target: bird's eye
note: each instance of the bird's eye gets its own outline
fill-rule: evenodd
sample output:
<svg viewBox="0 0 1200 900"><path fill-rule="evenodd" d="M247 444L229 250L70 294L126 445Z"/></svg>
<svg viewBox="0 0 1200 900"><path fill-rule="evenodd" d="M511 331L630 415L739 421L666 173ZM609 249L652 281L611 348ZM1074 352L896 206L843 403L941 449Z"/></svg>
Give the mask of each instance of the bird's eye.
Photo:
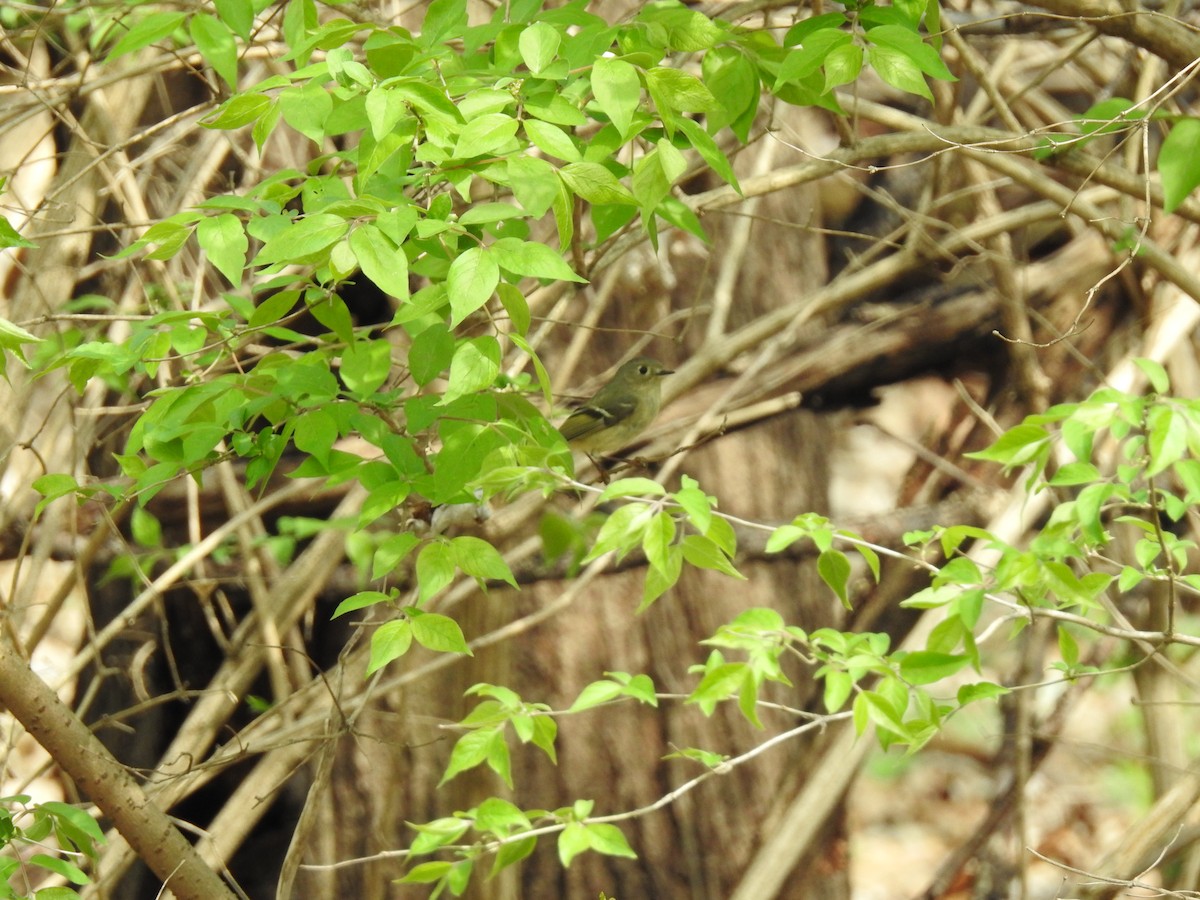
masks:
<svg viewBox="0 0 1200 900"><path fill-rule="evenodd" d="M649 374L649 366L643 365L638 368L639 373L644 376Z"/></svg>

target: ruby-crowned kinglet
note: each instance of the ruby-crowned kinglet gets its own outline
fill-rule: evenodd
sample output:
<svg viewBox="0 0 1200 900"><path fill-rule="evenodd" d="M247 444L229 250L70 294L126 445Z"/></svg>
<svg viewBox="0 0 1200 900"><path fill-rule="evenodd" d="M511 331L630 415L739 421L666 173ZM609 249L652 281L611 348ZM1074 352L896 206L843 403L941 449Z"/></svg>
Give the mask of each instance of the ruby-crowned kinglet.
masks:
<svg viewBox="0 0 1200 900"><path fill-rule="evenodd" d="M655 418L661 406L661 377L673 373L656 360L646 357L636 357L623 364L608 383L566 419L559 430L573 448L589 454L605 454L618 450L632 442Z"/></svg>

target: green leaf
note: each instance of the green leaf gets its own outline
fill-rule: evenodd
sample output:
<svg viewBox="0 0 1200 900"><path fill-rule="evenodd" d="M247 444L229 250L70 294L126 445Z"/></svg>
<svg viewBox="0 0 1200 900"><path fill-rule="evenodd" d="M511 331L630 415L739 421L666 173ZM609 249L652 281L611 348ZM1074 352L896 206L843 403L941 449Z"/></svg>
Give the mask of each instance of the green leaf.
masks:
<svg viewBox="0 0 1200 900"><path fill-rule="evenodd" d="M0 248L16 247L33 248L39 246L34 242L22 237L5 217L0 216Z"/></svg>
<svg viewBox="0 0 1200 900"><path fill-rule="evenodd" d="M674 758L693 760L711 769L716 769L729 759L728 755L721 754L696 748L684 748L663 756L663 760L676 759Z"/></svg>
<svg viewBox="0 0 1200 900"><path fill-rule="evenodd" d="M86 874L77 866L66 860L39 853L32 856L28 859L28 864L49 870L65 878L74 884L81 885L87 884L91 881Z"/></svg>
<svg viewBox="0 0 1200 900"><path fill-rule="evenodd" d="M424 329L412 339L408 357L408 362L410 373L418 385L424 386L440 376L450 365L454 355L456 342L453 334L442 322L437 322Z"/></svg>
<svg viewBox="0 0 1200 900"><path fill-rule="evenodd" d="M460 860L454 863L446 879L446 885L455 896L461 896L467 889L474 865L475 860L471 858Z"/></svg>
<svg viewBox="0 0 1200 900"><path fill-rule="evenodd" d="M853 680L849 674L843 671L835 670L827 670L824 675L824 683L823 703L830 714L840 711L848 698L853 687Z"/></svg>
<svg viewBox="0 0 1200 900"><path fill-rule="evenodd" d="M588 830L589 842L592 849L604 855L615 856L636 859L637 855L630 847L624 835L617 826L609 823L585 824Z"/></svg>
<svg viewBox="0 0 1200 900"><path fill-rule="evenodd" d="M719 148L714 140L698 123L687 117L679 117L675 123L688 139L693 147L710 167L741 195L741 189L731 164L726 156Z"/></svg>
<svg viewBox="0 0 1200 900"><path fill-rule="evenodd" d="M480 580L504 581L516 589L518 585L508 565L497 549L490 543L480 538L472 536L460 536L451 540L456 562L460 570Z"/></svg>
<svg viewBox="0 0 1200 900"><path fill-rule="evenodd" d="M279 94L278 101L280 111L284 120L289 126L319 145L323 143L325 136L325 124L333 110L333 99L321 84L315 81L311 81L302 86L285 89Z"/></svg>
<svg viewBox="0 0 1200 900"><path fill-rule="evenodd" d="M854 39L851 35L836 28L822 28L812 32L810 36L806 36L801 46L797 49L790 51L779 68L775 83L776 90L786 83L799 81L809 77L819 70L831 52L839 48L851 45Z"/></svg>
<svg viewBox="0 0 1200 900"><path fill-rule="evenodd" d="M1159 404L1152 407L1147 415L1148 446L1151 462L1147 472L1149 476L1157 475L1183 458L1187 451L1188 426L1185 416L1177 412L1173 407Z"/></svg>
<svg viewBox="0 0 1200 900"><path fill-rule="evenodd" d="M491 334L461 342L455 351L451 363L447 389L438 405L446 405L463 396L491 388L500 372L501 349L497 340Z"/></svg>
<svg viewBox="0 0 1200 900"><path fill-rule="evenodd" d="M713 508L715 504L715 498L709 497L700 489L696 480L684 474L681 479L682 487L672 495L677 503L687 512L689 520L693 523L699 532L707 536L713 519Z"/></svg>
<svg viewBox="0 0 1200 900"><path fill-rule="evenodd" d="M141 506L135 506L131 514L130 521L130 531L132 536L137 543L145 547L161 547L162 539L161 526L158 519Z"/></svg>
<svg viewBox="0 0 1200 900"><path fill-rule="evenodd" d="M587 829L584 825L578 822L570 822L559 835L557 845L558 854L561 864L565 867L569 867L573 859L581 853L591 849L590 841Z"/></svg>
<svg viewBox="0 0 1200 900"><path fill-rule="evenodd" d="M969 663L969 657L938 652L916 651L905 655L900 663L901 675L909 682L915 685L929 684L954 675Z"/></svg>
<svg viewBox="0 0 1200 900"><path fill-rule="evenodd" d="M255 265L266 265L276 263L294 263L303 262L329 248L346 234L349 225L343 217L328 213L322 213L298 218L266 241L254 260Z"/></svg>
<svg viewBox="0 0 1200 900"><path fill-rule="evenodd" d="M51 800L41 804L40 808L46 812L68 822L79 832L95 843L100 844L106 843L106 837L96 820L84 810L66 803Z"/></svg>
<svg viewBox="0 0 1200 900"><path fill-rule="evenodd" d="M153 259L169 259L187 240L191 233L191 226L204 216L201 212L187 211L156 223L146 230L136 242L113 255L114 259L126 258L141 249L152 244L158 245L158 249L148 254Z"/></svg>
<svg viewBox="0 0 1200 900"><path fill-rule="evenodd" d="M862 68L864 57L864 49L856 44L845 44L830 51L824 62L825 79L823 89L828 92L839 86L855 82L859 76Z"/></svg>
<svg viewBox="0 0 1200 900"><path fill-rule="evenodd" d="M901 601L899 605L903 608L915 608L924 609L937 608L948 604L961 595L962 588L956 584L943 584L922 589L909 597Z"/></svg>
<svg viewBox="0 0 1200 900"><path fill-rule="evenodd" d="M509 319L512 324L512 335L529 335L529 325L533 319L532 315L529 311L529 303L521 292L514 285L501 281L496 288L496 293L500 300L500 305L504 306L504 312L509 313Z"/></svg>
<svg viewBox="0 0 1200 900"><path fill-rule="evenodd" d="M451 265L447 276L446 283L451 309L451 328L456 327L467 317L487 303L499 282L500 276L498 264L489 250L478 246L470 248L458 256Z"/></svg>
<svg viewBox="0 0 1200 900"><path fill-rule="evenodd" d="M568 134L556 126L536 119L527 119L523 124L525 132L534 145L549 155L568 162L578 162L582 160L582 155L577 145Z"/></svg>
<svg viewBox="0 0 1200 900"><path fill-rule="evenodd" d="M754 63L743 54L731 47L717 47L707 53L702 62L702 72L705 84L722 105L722 109L706 115L709 130L713 134L727 125L742 142L746 142L758 109L761 87L758 70Z"/></svg>
<svg viewBox="0 0 1200 900"><path fill-rule="evenodd" d="M444 784L460 773L475 767L496 756L499 752L498 747L506 748L503 736L503 723L492 727L476 729L465 734L455 744L446 770L439 784Z"/></svg>
<svg viewBox="0 0 1200 900"><path fill-rule="evenodd" d="M520 219L525 218L525 212L512 204L501 202L477 203L462 214L458 220L460 225L469 225L491 223L507 220Z"/></svg>
<svg viewBox="0 0 1200 900"><path fill-rule="evenodd" d="M579 108L576 102L559 92L541 93L525 97L524 110L529 116L564 127L573 128L587 125L591 120Z"/></svg>
<svg viewBox="0 0 1200 900"><path fill-rule="evenodd" d="M676 535L676 529L674 521L670 514L666 512L660 512L653 517L649 526L643 534L642 545L648 561L653 568L664 574L669 574L668 554Z"/></svg>
<svg viewBox="0 0 1200 900"><path fill-rule="evenodd" d="M405 618L382 623L371 636L370 653L366 674L368 676L406 653L411 645L413 635L411 622Z"/></svg>
<svg viewBox="0 0 1200 900"><path fill-rule="evenodd" d="M233 34L228 26L218 19L205 13L200 13L192 16L188 23L189 33L202 57L228 86L236 90L237 84L237 49Z"/></svg>
<svg viewBox="0 0 1200 900"><path fill-rule="evenodd" d="M398 92L382 86L376 86L368 91L365 101L365 108L372 135L376 141L383 141L385 137L395 132L398 124L412 115L404 97Z"/></svg>
<svg viewBox="0 0 1200 900"><path fill-rule="evenodd" d="M848 582L851 571L850 563L845 554L838 550L830 549L822 552L818 558L818 573L821 578L834 592L847 609L852 609L848 594Z"/></svg>
<svg viewBox="0 0 1200 900"><path fill-rule="evenodd" d="M800 44L807 45L807 38L819 31L828 31L837 32L848 23L846 16L840 13L827 13L805 18L790 27L784 36L781 44L785 47L793 47Z"/></svg>
<svg viewBox="0 0 1200 900"><path fill-rule="evenodd" d="M187 16L181 12L152 13L134 24L121 38L108 53L106 60L111 61L161 41L177 30L184 22Z"/></svg>
<svg viewBox="0 0 1200 900"><path fill-rule="evenodd" d="M592 204L637 205L638 201L630 190L616 178L612 172L598 163L583 162L568 164L557 171L563 183L575 194Z"/></svg>
<svg viewBox="0 0 1200 900"><path fill-rule="evenodd" d="M201 219L197 224L196 235L199 244L215 267L235 287L240 287L249 245L241 220L230 212Z"/></svg>
<svg viewBox="0 0 1200 900"><path fill-rule="evenodd" d="M662 28L666 30L668 47L678 51L693 53L711 49L729 34L721 23L716 22L698 10L685 8L677 4L645 4L638 16L638 20L650 23L657 29Z"/></svg>
<svg viewBox="0 0 1200 900"><path fill-rule="evenodd" d="M499 848L491 872L493 876L503 869L529 856L536 847L537 838L532 836L505 841Z"/></svg>
<svg viewBox="0 0 1200 900"><path fill-rule="evenodd" d="M501 835L510 833L512 829L527 830L533 827L530 819L520 808L503 798L491 797L481 802L475 810L474 819L474 826L479 830Z"/></svg>
<svg viewBox="0 0 1200 900"><path fill-rule="evenodd" d="M326 54L326 65L329 73L340 87L355 90L366 88L368 90L374 86L374 78L363 64L354 59L354 54L348 47L342 46L329 47ZM358 29L351 23L347 23L347 33L352 34ZM341 110L348 110L350 106L341 106ZM328 43L322 40L322 44Z"/></svg>
<svg viewBox="0 0 1200 900"><path fill-rule="evenodd" d="M257 120L274 105L269 97L259 94L235 94L202 120L200 124L204 127L225 130L234 130Z"/></svg>
<svg viewBox="0 0 1200 900"><path fill-rule="evenodd" d="M656 696L654 683L650 677L644 674L640 674L629 678L624 693L642 703L657 707L659 702ZM606 674L613 678L625 678L625 673L611 672Z"/></svg>
<svg viewBox="0 0 1200 900"><path fill-rule="evenodd" d="M688 112L708 112L719 108L720 104L701 80L695 76L676 68L664 67L652 67L646 71L647 88L662 112L665 105L667 112L675 111Z"/></svg>
<svg viewBox="0 0 1200 900"><path fill-rule="evenodd" d="M336 618L344 614L374 605L392 600L388 595L378 591L362 591L343 600L336 608L331 617Z"/></svg>
<svg viewBox="0 0 1200 900"><path fill-rule="evenodd" d="M917 69L925 74L940 80L953 81L957 80L947 67L935 49L923 41L920 35L914 30L900 25L884 24L867 30L865 34L866 40L880 48L888 48L896 51Z"/></svg>
<svg viewBox="0 0 1200 900"><path fill-rule="evenodd" d="M394 571L399 564L406 558L419 541L418 537L410 532L402 532L387 537L375 551L372 569L372 578L381 578Z"/></svg>
<svg viewBox="0 0 1200 900"><path fill-rule="evenodd" d="M581 562L586 563L598 558L608 552L614 550L624 553L633 546L640 544L644 531L654 513L649 507L638 504L629 504L621 507L608 516L601 528L592 549Z"/></svg>
<svg viewBox="0 0 1200 900"><path fill-rule="evenodd" d="M609 500L630 496L666 496L666 489L657 482L647 478L637 477L622 479L609 483L596 502L603 503Z"/></svg>
<svg viewBox="0 0 1200 900"><path fill-rule="evenodd" d="M521 56L529 70L536 75L540 74L554 61L561 42L561 36L556 28L544 22L538 22L525 29L518 38L518 45Z"/></svg>
<svg viewBox="0 0 1200 900"><path fill-rule="evenodd" d="M866 728L870 723L870 710L866 702L866 698L861 694L857 694L851 707L854 717L854 733L858 734L858 737L862 737Z"/></svg>
<svg viewBox="0 0 1200 900"><path fill-rule="evenodd" d="M220 19L224 23L236 34L244 40L250 39L255 13L251 0L214 0L214 6Z"/></svg>
<svg viewBox="0 0 1200 900"><path fill-rule="evenodd" d="M283 16L282 29L285 42L302 62L307 62L313 46L306 40L310 32L316 28L318 19L315 0L292 0L287 6Z"/></svg>
<svg viewBox="0 0 1200 900"><path fill-rule="evenodd" d="M409 823L418 833L410 848L412 854L417 855L427 854L458 841L471 826L470 820L464 817L451 816L439 818L427 823L413 825Z"/></svg>
<svg viewBox="0 0 1200 900"><path fill-rule="evenodd" d="M511 116L499 113L493 113L480 116L467 123L460 133L453 154L457 158L469 158L499 153L512 145L520 123Z"/></svg>
<svg viewBox="0 0 1200 900"><path fill-rule="evenodd" d="M350 390L364 396L373 393L381 387L389 377L391 369L391 345L387 340L374 340L356 341L343 351L340 372L343 381Z"/></svg>
<svg viewBox="0 0 1200 900"><path fill-rule="evenodd" d="M419 35L419 41L422 46L429 47L462 33L468 26L468 17L466 7L466 0L434 0L428 6Z"/></svg>
<svg viewBox="0 0 1200 900"><path fill-rule="evenodd" d="M958 690L956 699L960 706L979 700L992 699L1010 693L1010 689L991 682L979 682L960 686Z"/></svg>
<svg viewBox="0 0 1200 900"><path fill-rule="evenodd" d="M455 105L438 85L422 79L408 78L393 83L392 88L400 93L419 111L424 114L424 117L450 124L462 124L466 121Z"/></svg>
<svg viewBox="0 0 1200 900"><path fill-rule="evenodd" d="M580 283L587 283L587 279L583 278L576 274L559 254L544 244L532 241L524 241L517 238L502 238L488 248L495 262L504 270L517 275Z"/></svg>
<svg viewBox="0 0 1200 900"><path fill-rule="evenodd" d="M440 881L448 875L453 863L440 861L422 862L415 866L400 879L398 883L423 884L431 884Z"/></svg>
<svg viewBox="0 0 1200 900"><path fill-rule="evenodd" d="M417 556L416 573L419 588L418 599L420 603L424 603L453 581L456 570L453 551L449 544L443 541L433 541L425 546Z"/></svg>
<svg viewBox="0 0 1200 900"><path fill-rule="evenodd" d="M719 545L707 536L693 534L685 537L682 543L683 558L690 564L702 568L714 570L740 580L746 580L745 576L739 572Z"/></svg>
<svg viewBox="0 0 1200 900"><path fill-rule="evenodd" d="M1092 105L1082 114L1075 117L1079 123L1081 132L1085 135L1113 133L1131 127L1135 121L1144 117L1144 113L1130 99L1121 97L1112 97Z"/></svg>
<svg viewBox="0 0 1200 900"><path fill-rule="evenodd" d="M700 683L689 696L687 702L697 703L709 714L714 704L727 698L740 691L743 682L748 678L752 678L752 674L745 663L724 663L712 667L703 676Z"/></svg>
<svg viewBox="0 0 1200 900"><path fill-rule="evenodd" d="M365 223L358 226L349 236L349 245L364 275L385 293L401 301L409 300L409 284L408 261L406 254L394 244L375 224Z"/></svg>
<svg viewBox="0 0 1200 900"><path fill-rule="evenodd" d="M1009 468L1025 465L1048 452L1049 433L1043 426L1032 424L1020 424L1008 430L994 443L985 450L964 454L970 458L998 462Z"/></svg>
<svg viewBox="0 0 1200 900"><path fill-rule="evenodd" d="M910 736L903 722L902 718L895 708L879 691L863 691L856 696L854 703L857 723L859 705L864 707L866 717L882 729L906 741Z"/></svg>
<svg viewBox="0 0 1200 900"><path fill-rule="evenodd" d="M765 548L766 553L778 553L792 544L809 536L809 531L792 524L786 524L776 528L768 538Z"/></svg>
<svg viewBox="0 0 1200 900"><path fill-rule="evenodd" d="M1165 368L1161 363L1147 358L1139 357L1134 359L1135 364L1147 378L1155 392L1159 394L1166 394L1170 389L1170 378Z"/></svg>
<svg viewBox="0 0 1200 900"><path fill-rule="evenodd" d="M1200 498L1200 460L1189 458L1175 462L1173 470L1186 492L1185 501L1194 505Z"/></svg>
<svg viewBox="0 0 1200 900"><path fill-rule="evenodd" d="M591 683L584 688L570 708L569 712L576 712L592 708L611 701L623 695L624 691L621 685L609 680L603 680Z"/></svg>
<svg viewBox="0 0 1200 900"><path fill-rule="evenodd" d="M514 156L509 158L506 171L507 181L513 192L514 196L531 217L539 218L549 210L558 192L561 188L558 172L551 164L542 159L528 156Z"/></svg>
<svg viewBox="0 0 1200 900"><path fill-rule="evenodd" d="M747 677L743 681L738 694L738 706L745 719L754 727L760 729L764 727L758 715L757 709L758 693L758 683L755 678Z"/></svg>
<svg viewBox="0 0 1200 900"><path fill-rule="evenodd" d="M1092 464L1088 462L1072 462L1064 465L1059 468L1048 483L1053 486L1072 486L1082 484L1090 484L1100 480L1101 476L1099 470Z"/></svg>
<svg viewBox="0 0 1200 900"><path fill-rule="evenodd" d="M39 516L46 506L55 499L79 491L79 485L72 476L62 473L51 473L35 479L31 486L37 492L43 496L35 508L35 516Z"/></svg>
<svg viewBox="0 0 1200 900"><path fill-rule="evenodd" d="M632 181L633 193L642 209L643 217L648 220L659 205L669 194L672 184L686 169L686 163L682 156L674 146L664 139L658 142L654 150L642 157L635 166Z"/></svg>
<svg viewBox="0 0 1200 900"><path fill-rule="evenodd" d="M4 375L6 371L6 365L5 352L10 353L28 368L29 364L24 355L22 345L27 343L40 344L43 340L6 319L0 317L0 375Z"/></svg>
<svg viewBox="0 0 1200 900"><path fill-rule="evenodd" d="M576 206L573 198L564 183L559 181L556 186L556 193L551 206L556 228L559 238L559 251L564 252L571 247L575 232L575 214Z"/></svg>
<svg viewBox="0 0 1200 900"><path fill-rule="evenodd" d="M268 297L259 304L250 315L247 323L253 328L259 328L277 323L291 312L299 299L299 293L295 291L283 291Z"/></svg>
<svg viewBox="0 0 1200 900"><path fill-rule="evenodd" d="M737 536L731 523L724 518L714 517L706 531L705 535L728 556L733 557L737 551Z"/></svg>
<svg viewBox="0 0 1200 900"><path fill-rule="evenodd" d="M881 569L879 557L875 550L863 544L856 544L854 548L866 564L876 582L879 583L881 576Z"/></svg>
<svg viewBox="0 0 1200 900"><path fill-rule="evenodd" d="M629 140L633 120L641 100L641 81L636 68L625 60L605 57L595 60L592 68L591 85L597 104L617 129L623 140Z"/></svg>
<svg viewBox="0 0 1200 900"><path fill-rule="evenodd" d="M648 567L644 581L642 598L637 610L638 615L644 611L677 583L682 571L683 549L681 545L673 544L666 547L659 565Z"/></svg>
<svg viewBox="0 0 1200 900"><path fill-rule="evenodd" d="M333 414L326 408L320 407L303 412L295 421L295 429L292 436L293 442L298 449L313 456L323 464L328 464L332 446L339 436L339 429Z"/></svg>
<svg viewBox="0 0 1200 900"><path fill-rule="evenodd" d="M522 741L530 742L543 751L552 763L557 764L557 757L555 743L558 728L556 720L552 717L547 715L532 716L532 733L527 737L522 734ZM526 719L513 718L514 728L521 721L526 721Z"/></svg>
<svg viewBox="0 0 1200 900"><path fill-rule="evenodd" d="M868 60L880 77L888 84L904 92L918 95L932 102L934 97L925 81L921 71L912 58L902 51L889 46L871 45L867 51Z"/></svg>
<svg viewBox="0 0 1200 900"><path fill-rule="evenodd" d="M440 614L424 612L415 608L409 607L404 610L409 617L413 638L425 648L439 652L449 652L473 655L457 622L449 617Z"/></svg>
<svg viewBox="0 0 1200 900"><path fill-rule="evenodd" d="M1069 667L1073 667L1077 665L1079 661L1079 651L1078 644L1065 626L1059 625L1057 629L1058 635L1058 644L1063 662Z"/></svg>
<svg viewBox="0 0 1200 900"><path fill-rule="evenodd" d="M1163 207L1166 213L1172 213L1200 183L1200 118L1182 118L1175 123L1164 140L1159 152L1158 167L1162 180L1164 200Z"/></svg>

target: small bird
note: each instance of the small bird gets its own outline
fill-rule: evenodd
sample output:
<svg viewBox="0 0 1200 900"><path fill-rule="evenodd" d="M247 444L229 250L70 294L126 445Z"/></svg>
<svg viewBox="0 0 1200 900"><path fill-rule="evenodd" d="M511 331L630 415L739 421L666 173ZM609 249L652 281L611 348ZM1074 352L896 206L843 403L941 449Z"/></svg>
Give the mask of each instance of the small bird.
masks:
<svg viewBox="0 0 1200 900"><path fill-rule="evenodd" d="M648 357L636 357L621 365L611 380L583 405L570 414L559 430L571 446L590 455L604 455L620 449L632 442L656 417L661 406L661 377L674 373L656 360Z"/></svg>

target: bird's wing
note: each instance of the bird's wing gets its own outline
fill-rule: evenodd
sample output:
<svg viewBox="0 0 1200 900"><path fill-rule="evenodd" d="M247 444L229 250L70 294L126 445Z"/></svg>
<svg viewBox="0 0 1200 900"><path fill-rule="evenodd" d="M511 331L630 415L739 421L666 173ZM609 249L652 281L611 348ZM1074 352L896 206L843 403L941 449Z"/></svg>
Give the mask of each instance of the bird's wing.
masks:
<svg viewBox="0 0 1200 900"><path fill-rule="evenodd" d="M636 409L637 403L636 398L628 398L599 404L593 403L581 407L574 411L563 424L560 431L569 442L591 434L602 428L610 426L631 416Z"/></svg>

